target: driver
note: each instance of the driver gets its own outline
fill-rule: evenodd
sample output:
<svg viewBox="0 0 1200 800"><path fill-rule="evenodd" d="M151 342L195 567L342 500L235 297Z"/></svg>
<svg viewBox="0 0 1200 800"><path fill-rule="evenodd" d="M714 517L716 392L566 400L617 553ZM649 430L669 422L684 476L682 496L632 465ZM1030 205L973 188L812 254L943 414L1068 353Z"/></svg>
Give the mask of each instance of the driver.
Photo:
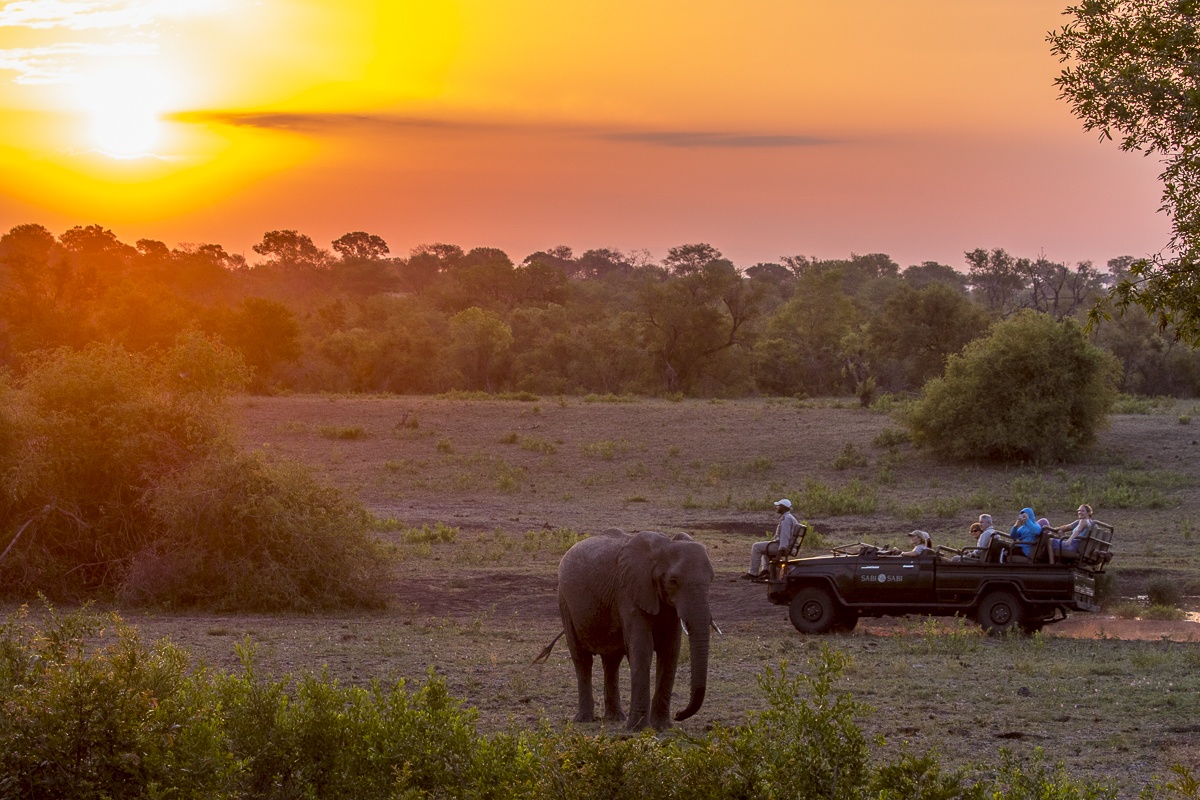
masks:
<svg viewBox="0 0 1200 800"><path fill-rule="evenodd" d="M774 504L776 513L780 516L773 540L752 544L751 563L749 571L742 576L743 579L760 581L766 580L767 570L763 565L764 558L771 558L788 551L801 524L792 513L792 503L785 497Z"/></svg>

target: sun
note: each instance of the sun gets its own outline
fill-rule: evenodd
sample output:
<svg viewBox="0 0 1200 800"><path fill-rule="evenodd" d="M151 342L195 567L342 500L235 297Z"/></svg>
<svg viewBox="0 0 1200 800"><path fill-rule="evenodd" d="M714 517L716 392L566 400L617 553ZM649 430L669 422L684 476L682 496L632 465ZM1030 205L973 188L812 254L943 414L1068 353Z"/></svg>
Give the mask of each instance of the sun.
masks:
<svg viewBox="0 0 1200 800"><path fill-rule="evenodd" d="M162 139L162 124L158 112L134 103L124 107L115 106L91 112L88 135L89 141L99 152L112 158L122 160L155 156L155 149Z"/></svg>
<svg viewBox="0 0 1200 800"><path fill-rule="evenodd" d="M86 148L113 159L124 160L158 157L164 129L163 116L166 112L171 88L160 74L123 67L94 73L81 85L77 100L86 121L83 136Z"/></svg>

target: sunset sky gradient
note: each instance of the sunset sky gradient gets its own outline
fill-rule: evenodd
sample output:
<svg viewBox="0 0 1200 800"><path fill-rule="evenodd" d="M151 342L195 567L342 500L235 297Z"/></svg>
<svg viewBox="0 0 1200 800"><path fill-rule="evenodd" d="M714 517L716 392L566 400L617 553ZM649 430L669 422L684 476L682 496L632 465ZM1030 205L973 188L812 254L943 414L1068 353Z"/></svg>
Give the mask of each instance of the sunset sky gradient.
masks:
<svg viewBox="0 0 1200 800"><path fill-rule="evenodd" d="M742 267L792 254L832 258L886 251L903 266L931 259L963 269L963 251L981 247L1068 262L1157 253L1170 237L1159 203L1158 164L1084 133L1052 85L1059 68L1044 35L1060 24L1064 0L752 0L748 3L708 0L428 0L0 0L0 232L31 221L59 233L74 225L101 224L122 238L222 244L255 260L250 248L269 229L298 228L322 246L354 229L379 234L401 255L420 242L500 247L516 260L547 247L647 249L655 259L682 242L710 242Z"/></svg>

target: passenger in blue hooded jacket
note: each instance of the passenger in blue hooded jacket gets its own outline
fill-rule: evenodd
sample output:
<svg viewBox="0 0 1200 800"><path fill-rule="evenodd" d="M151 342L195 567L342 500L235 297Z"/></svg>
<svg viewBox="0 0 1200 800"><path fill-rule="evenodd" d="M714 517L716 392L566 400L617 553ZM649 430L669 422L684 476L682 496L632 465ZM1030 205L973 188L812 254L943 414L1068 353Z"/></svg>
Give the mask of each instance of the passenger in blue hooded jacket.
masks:
<svg viewBox="0 0 1200 800"><path fill-rule="evenodd" d="M1015 548L1028 558L1032 555L1032 548L1041 533L1041 528L1038 524L1036 515L1032 508L1027 508L1021 510L1015 523L1009 533L1015 544Z"/></svg>

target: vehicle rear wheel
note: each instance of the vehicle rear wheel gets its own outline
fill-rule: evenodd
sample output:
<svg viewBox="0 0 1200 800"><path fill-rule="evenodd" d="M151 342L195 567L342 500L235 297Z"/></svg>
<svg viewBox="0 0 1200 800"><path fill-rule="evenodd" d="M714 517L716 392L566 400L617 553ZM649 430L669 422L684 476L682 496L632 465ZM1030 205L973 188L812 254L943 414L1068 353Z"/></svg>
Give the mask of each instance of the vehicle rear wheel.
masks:
<svg viewBox="0 0 1200 800"><path fill-rule="evenodd" d="M828 591L814 586L802 590L794 596L789 605L789 617L793 625L799 632L807 634L823 634L832 630L836 622L836 604Z"/></svg>
<svg viewBox="0 0 1200 800"><path fill-rule="evenodd" d="M1020 601L1011 591L999 590L986 595L980 603L977 613L977 621L988 635L1003 634L1022 625L1024 610Z"/></svg>

